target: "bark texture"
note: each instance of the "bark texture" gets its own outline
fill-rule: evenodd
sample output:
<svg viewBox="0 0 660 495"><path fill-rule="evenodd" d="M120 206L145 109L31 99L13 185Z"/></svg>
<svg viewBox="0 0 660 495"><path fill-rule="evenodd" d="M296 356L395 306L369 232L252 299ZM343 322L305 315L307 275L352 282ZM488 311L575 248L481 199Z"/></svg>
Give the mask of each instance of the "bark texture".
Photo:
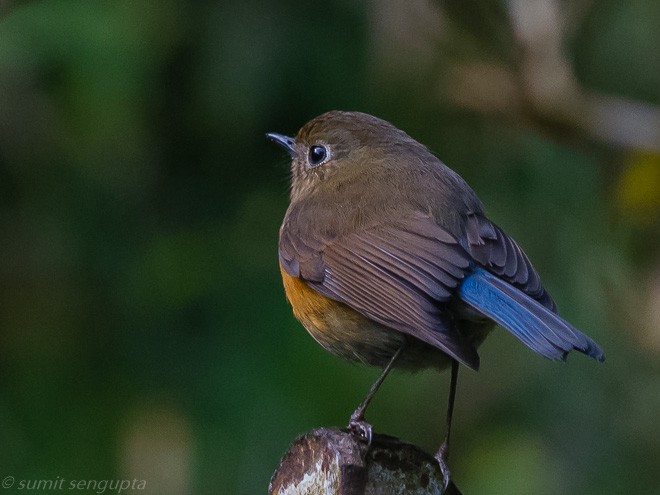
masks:
<svg viewBox="0 0 660 495"><path fill-rule="evenodd" d="M269 495L373 495L380 494L403 495L442 495L442 476L437 461L430 455L417 447L390 436L375 434L370 446L355 435L345 430L321 428L302 435L295 440L282 458L270 482ZM445 494L450 495L461 494L451 482Z"/></svg>

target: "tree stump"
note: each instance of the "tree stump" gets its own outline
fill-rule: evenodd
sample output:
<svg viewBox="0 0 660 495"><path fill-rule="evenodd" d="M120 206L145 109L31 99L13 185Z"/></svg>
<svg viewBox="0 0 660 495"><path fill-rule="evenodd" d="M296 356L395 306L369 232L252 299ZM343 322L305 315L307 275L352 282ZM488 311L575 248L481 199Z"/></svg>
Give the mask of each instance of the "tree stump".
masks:
<svg viewBox="0 0 660 495"><path fill-rule="evenodd" d="M435 458L417 447L386 435L374 434L370 445L348 430L321 428L299 436L288 449L271 479L269 490L269 495L375 495L379 494L404 495L443 495L443 477ZM445 495L461 495L451 481Z"/></svg>

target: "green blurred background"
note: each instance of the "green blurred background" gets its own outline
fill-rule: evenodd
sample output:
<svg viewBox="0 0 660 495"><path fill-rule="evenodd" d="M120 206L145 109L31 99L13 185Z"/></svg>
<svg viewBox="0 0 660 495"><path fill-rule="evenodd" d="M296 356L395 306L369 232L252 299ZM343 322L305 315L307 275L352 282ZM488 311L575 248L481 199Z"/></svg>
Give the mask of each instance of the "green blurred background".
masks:
<svg viewBox="0 0 660 495"><path fill-rule="evenodd" d="M342 362L319 347L293 318L284 297L277 265L277 231L288 202L288 158L263 136L268 130L292 135L309 119L329 109L361 110L385 118L423 142L466 178L483 200L490 216L520 242L536 265L564 316L599 341L609 357L602 366L577 354L564 365L539 358L500 328L483 346L481 372L464 371L459 378L451 463L456 481L465 494L660 494L660 56L660 4L657 0L529 1L349 1L54 1L0 3L0 479L144 479L149 494L263 494L280 457L295 436L317 426L343 425L379 371ZM442 438L448 374L392 375L367 414L377 431L396 435L434 452Z"/></svg>

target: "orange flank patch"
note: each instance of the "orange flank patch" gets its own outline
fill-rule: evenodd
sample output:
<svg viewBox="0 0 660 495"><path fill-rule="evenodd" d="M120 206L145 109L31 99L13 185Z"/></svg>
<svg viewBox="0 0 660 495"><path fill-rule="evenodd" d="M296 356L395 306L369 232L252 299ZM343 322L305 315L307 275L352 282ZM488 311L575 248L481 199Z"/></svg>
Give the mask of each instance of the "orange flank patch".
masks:
<svg viewBox="0 0 660 495"><path fill-rule="evenodd" d="M291 305L295 316L302 322L309 322L320 328L324 327L324 316L339 303L319 293L310 287L301 279L290 275L280 266L283 282L287 299Z"/></svg>

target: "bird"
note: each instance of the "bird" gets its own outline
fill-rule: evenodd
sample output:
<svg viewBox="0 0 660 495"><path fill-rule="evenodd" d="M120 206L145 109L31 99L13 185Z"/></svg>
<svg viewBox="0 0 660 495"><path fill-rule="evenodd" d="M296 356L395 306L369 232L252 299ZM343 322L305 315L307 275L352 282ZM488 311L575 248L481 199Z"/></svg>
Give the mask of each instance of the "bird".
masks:
<svg viewBox="0 0 660 495"><path fill-rule="evenodd" d="M363 415L377 390L392 368L414 371L427 368L451 369L445 435L436 455L446 487L451 475L448 463L449 441L459 365L478 371L480 361L477 349L497 324L510 332L531 350L551 360L564 360L573 349L602 362L606 355L597 343L558 315L557 308L525 252L506 232L487 217L482 203L468 183L427 148L391 123L366 113L333 110L308 121L294 137L271 132L265 135L288 152L291 159L290 202L279 231L278 256L285 294L296 318L319 344L332 353L346 359L382 368L380 375L349 419L349 429L370 443L372 428Z"/></svg>

